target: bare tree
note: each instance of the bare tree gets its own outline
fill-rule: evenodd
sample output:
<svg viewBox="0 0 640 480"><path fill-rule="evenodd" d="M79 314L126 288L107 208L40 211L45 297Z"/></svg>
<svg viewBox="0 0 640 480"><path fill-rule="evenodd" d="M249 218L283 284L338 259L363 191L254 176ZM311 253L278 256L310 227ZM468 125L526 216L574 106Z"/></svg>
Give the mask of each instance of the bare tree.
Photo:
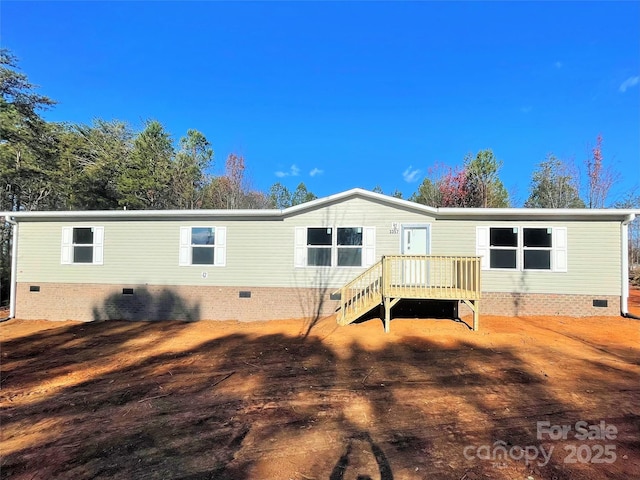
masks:
<svg viewBox="0 0 640 480"><path fill-rule="evenodd" d="M597 135L596 144L591 150L591 154L585 162L587 173L587 204L588 208L604 208L607 197L611 187L617 178L617 174L610 167L603 165L602 142L602 135Z"/></svg>

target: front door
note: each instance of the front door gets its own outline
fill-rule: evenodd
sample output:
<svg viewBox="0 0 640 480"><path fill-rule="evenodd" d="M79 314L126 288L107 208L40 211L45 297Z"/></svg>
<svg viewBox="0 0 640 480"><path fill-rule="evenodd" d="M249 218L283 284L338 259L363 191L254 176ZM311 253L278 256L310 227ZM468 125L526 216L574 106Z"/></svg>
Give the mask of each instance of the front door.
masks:
<svg viewBox="0 0 640 480"><path fill-rule="evenodd" d="M428 255L430 252L430 225L420 225L416 226L402 226L402 249L401 253L404 255ZM428 275L426 261L415 259L407 259L403 261L403 283L406 285L426 285Z"/></svg>
<svg viewBox="0 0 640 480"><path fill-rule="evenodd" d="M430 250L429 241L429 226L403 226L402 229L403 240L401 253L407 255L428 255Z"/></svg>

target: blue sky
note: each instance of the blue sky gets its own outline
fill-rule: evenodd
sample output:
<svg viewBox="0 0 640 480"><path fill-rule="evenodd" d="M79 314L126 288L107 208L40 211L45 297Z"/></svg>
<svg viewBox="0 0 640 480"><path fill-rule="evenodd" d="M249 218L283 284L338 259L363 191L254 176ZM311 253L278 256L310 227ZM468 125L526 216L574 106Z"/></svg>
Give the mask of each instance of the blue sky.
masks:
<svg viewBox="0 0 640 480"><path fill-rule="evenodd" d="M379 184L387 194L397 189L410 196L433 164L461 165L465 154L491 148L504 165L500 175L518 207L526 200L532 171L550 152L581 167L598 134L602 134L604 159L622 175L612 191L610 202L640 184L640 2L195 2L1 2L1 43L19 58L21 68L42 92L60 103L44 115L48 120L88 123L94 118L125 120L138 130L148 118L159 120L177 141L190 127L202 131L215 148L217 173L231 151L244 155L253 187L265 191L278 180L293 190L300 181L319 197L356 187L370 189Z"/></svg>

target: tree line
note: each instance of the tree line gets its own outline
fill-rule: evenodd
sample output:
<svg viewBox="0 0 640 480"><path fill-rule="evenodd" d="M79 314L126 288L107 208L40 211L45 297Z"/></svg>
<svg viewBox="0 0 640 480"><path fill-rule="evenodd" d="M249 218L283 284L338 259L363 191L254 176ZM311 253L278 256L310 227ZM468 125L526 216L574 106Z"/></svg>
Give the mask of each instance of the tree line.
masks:
<svg viewBox="0 0 640 480"><path fill-rule="evenodd" d="M277 181L266 193L253 189L247 177L245 160L241 154L231 153L217 169L221 174L213 175L215 159L212 143L198 130L190 129L176 143L158 120L148 120L138 132L122 121L97 119L88 125L81 124L46 122L40 114L55 105L55 101L38 93L25 74L19 70L16 58L5 48L0 53L0 173L1 179L0 210L78 210L127 208L132 209L179 209L284 208L316 199L302 182L293 192ZM464 157L461 168L436 163L408 200L436 207L509 207L513 202L499 175L503 164L489 148ZM600 135L584 165L587 179L582 194L576 167L550 153L533 172L525 208L603 208L617 175L603 162L602 139ZM631 195L625 202L637 202L637 196ZM402 198L402 193L397 190L390 195ZM377 185L372 191L383 192Z"/></svg>
<svg viewBox="0 0 640 480"><path fill-rule="evenodd" d="M317 197L301 182L293 192L277 181L266 193L252 188L247 176L243 155L230 153L221 167L222 173L214 176L215 158L212 143L198 130L190 129L176 143L158 120L148 120L138 132L122 121L97 119L90 124L48 122L42 116L43 112L55 106L55 101L38 93L36 88L20 70L15 56L8 49L0 49L0 211L37 210L146 209L246 209L283 208L313 200ZM488 149L465 157L459 169L444 165L435 165L408 200L436 207L510 207L510 196L498 175L503 163ZM585 163L587 183L582 197L575 168L551 154L538 165L532 177L529 194L524 207L551 208L600 208L605 206L615 175L603 162L602 138L598 137L590 156ZM3 286L7 285L9 270L10 228L0 223L0 281ZM640 207L640 195L630 195L615 206ZM402 193L396 189L391 195L402 199ZM5 299L7 289L3 287L0 301ZM372 191L383 193L377 185Z"/></svg>
<svg viewBox="0 0 640 480"><path fill-rule="evenodd" d="M0 211L33 210L81 210L126 208L133 209L219 209L284 207L311 199L312 195L302 183L292 194L277 183L269 194L251 189L245 174L245 159L234 152L226 157L222 175L212 175L215 157L211 142L199 130L189 129L176 145L162 124L155 120L147 121L139 133L122 121L96 119L91 125L47 122L40 113L56 104L53 100L37 93L25 75L17 70L16 60L6 49L0 52L0 85L2 96L0 103Z"/></svg>

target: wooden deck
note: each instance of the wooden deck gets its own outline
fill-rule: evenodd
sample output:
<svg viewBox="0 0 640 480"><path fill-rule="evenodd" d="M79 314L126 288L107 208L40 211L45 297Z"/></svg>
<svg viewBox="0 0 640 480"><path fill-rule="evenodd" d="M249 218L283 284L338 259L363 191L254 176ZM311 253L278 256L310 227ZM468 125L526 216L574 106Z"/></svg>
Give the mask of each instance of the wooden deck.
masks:
<svg viewBox="0 0 640 480"><path fill-rule="evenodd" d="M396 255L384 257L377 263L340 289L341 297L341 313L338 318L338 324L346 325L356 320L377 306L383 306L385 331L389 332L389 324L391 317L391 308L402 299L460 300L469 306L473 313L473 329L478 330L480 290L480 257L472 256Z"/></svg>

